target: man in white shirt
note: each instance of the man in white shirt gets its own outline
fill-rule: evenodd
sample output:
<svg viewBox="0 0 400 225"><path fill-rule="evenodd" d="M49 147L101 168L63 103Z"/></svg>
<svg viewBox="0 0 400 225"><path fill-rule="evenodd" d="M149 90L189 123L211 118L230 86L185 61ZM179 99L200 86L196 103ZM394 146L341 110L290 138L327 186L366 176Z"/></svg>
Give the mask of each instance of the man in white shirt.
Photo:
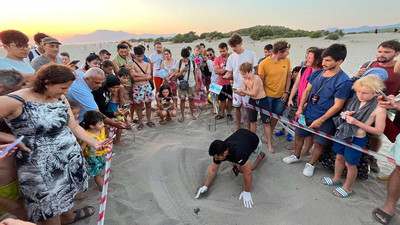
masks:
<svg viewBox="0 0 400 225"><path fill-rule="evenodd" d="M150 55L151 65L152 69L152 73L154 85L156 89L156 94L157 94L163 82L163 79L158 76L161 66L161 62L163 61L162 46L161 42L155 42L154 45L155 52Z"/></svg>
<svg viewBox="0 0 400 225"><path fill-rule="evenodd" d="M257 75L258 68L258 64L255 52L243 49L242 44L242 40L241 36L237 34L233 34L231 38L228 41L229 46L231 47L234 53L229 56L226 68L228 72L224 75L223 79L229 79L233 76L233 90L242 89L243 82L243 78L239 71L239 66L245 62L250 62L253 66L253 73ZM233 129L233 133L241 127L241 108L244 104L248 103L249 96L241 96L233 92L233 106L236 112L236 128ZM249 122L247 122L248 130L249 128ZM247 114L247 108L246 111Z"/></svg>

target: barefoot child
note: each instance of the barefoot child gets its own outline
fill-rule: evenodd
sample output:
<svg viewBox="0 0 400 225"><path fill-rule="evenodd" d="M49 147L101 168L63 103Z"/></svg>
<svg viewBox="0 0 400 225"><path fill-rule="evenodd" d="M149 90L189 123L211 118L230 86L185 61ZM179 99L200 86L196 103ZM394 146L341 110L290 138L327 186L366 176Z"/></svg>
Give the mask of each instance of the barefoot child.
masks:
<svg viewBox="0 0 400 225"><path fill-rule="evenodd" d="M172 93L170 88L168 84L164 83L160 88L158 98L159 96L158 102L159 100L159 108L156 112L156 113L160 118L160 124L165 126L166 122L166 121L170 121L171 117L175 117L176 116L176 112L175 105L172 99L173 99Z"/></svg>
<svg viewBox="0 0 400 225"><path fill-rule="evenodd" d="M233 92L241 96L245 96L246 95L250 96L249 104L269 111L269 106L267 98L265 92L263 88L263 83L260 77L253 74L251 69L253 68L251 63L246 62L240 65L239 70L243 78L243 85L242 89L239 89ZM270 153L274 153L274 150L272 146L272 131L270 125L270 117L266 115L261 113L261 118L264 125L264 129L266 136L262 138L265 143L265 139L269 147L268 148ZM256 124L258 112L250 107L249 109L249 114L250 130L256 134Z"/></svg>
<svg viewBox="0 0 400 225"><path fill-rule="evenodd" d="M84 142L82 142L81 147L84 153L85 158L88 165L88 169L91 177L94 177L94 180L100 191L102 191L103 185L103 179L101 173L103 169L104 171L106 160L106 156L108 149L108 147L101 151L97 151L91 146ZM86 132L96 140L101 141L106 139L104 124L103 120L105 119L104 115L98 112L94 111L89 111L85 113L84 118L82 122L82 125ZM113 191L110 188L109 191Z"/></svg>
<svg viewBox="0 0 400 225"><path fill-rule="evenodd" d="M365 147L367 140L366 133L381 135L385 128L386 114L386 110L378 105L378 101L375 95L375 90L381 90L385 87L382 80L372 75L361 78L354 83L353 88L357 94L348 100L340 116L333 118L337 129L335 136L336 137L343 140L350 141L354 144ZM338 197L345 198L353 194L352 188L357 176L357 166L362 155L362 152L356 150L346 146L339 144L335 142L331 149L336 153L335 169L333 178L326 177L322 178L322 183L329 186L342 186L333 190L333 194ZM340 178L346 165L348 171L345 184L341 185Z"/></svg>

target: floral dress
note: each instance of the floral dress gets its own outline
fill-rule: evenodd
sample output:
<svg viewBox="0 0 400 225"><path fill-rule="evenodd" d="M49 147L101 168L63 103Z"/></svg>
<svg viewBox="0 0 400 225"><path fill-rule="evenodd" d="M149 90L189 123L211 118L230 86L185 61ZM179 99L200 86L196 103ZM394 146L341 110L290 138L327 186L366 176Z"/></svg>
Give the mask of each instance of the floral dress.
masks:
<svg viewBox="0 0 400 225"><path fill-rule="evenodd" d="M46 103L27 101L16 95L7 95L23 103L23 111L19 116L13 119L4 119L10 128L15 136L25 136L23 141L27 147L31 149L31 152L18 151L16 160L18 168L18 172L20 191L24 197L29 220L32 222L42 221L58 215L71 209L73 205L73 199L76 194L87 190L88 186L89 173L85 165L81 149L75 137L67 125L69 120L68 107L63 100L50 103Z"/></svg>

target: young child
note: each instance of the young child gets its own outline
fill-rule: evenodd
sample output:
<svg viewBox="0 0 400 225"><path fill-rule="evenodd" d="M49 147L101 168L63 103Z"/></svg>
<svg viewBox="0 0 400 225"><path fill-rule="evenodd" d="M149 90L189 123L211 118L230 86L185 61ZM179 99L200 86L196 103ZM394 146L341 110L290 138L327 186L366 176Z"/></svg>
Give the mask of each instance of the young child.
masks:
<svg viewBox="0 0 400 225"><path fill-rule="evenodd" d="M79 103L75 101L69 101L70 107L76 121L78 120L80 110Z"/></svg>
<svg viewBox="0 0 400 225"><path fill-rule="evenodd" d="M165 125L166 121L170 121L171 117L175 117L176 116L176 112L175 105L173 101L173 98L171 90L168 84L164 83L160 88L158 98L159 96L158 102L159 100L159 108L156 112L157 116L161 117L159 122L161 125Z"/></svg>
<svg viewBox="0 0 400 225"><path fill-rule="evenodd" d="M108 60L106 60L102 63L102 67L101 67L107 77L109 75L114 75L113 71L114 67L114 63L113 65L112 61Z"/></svg>
<svg viewBox="0 0 400 225"><path fill-rule="evenodd" d="M117 120L122 120L124 119L122 118L127 116L129 112L128 109L120 109L119 106L121 102L121 97L120 99L119 91L121 84L120 79L117 77L113 75L108 75L104 85L105 87L105 95L109 100L107 104L107 111L113 113L115 117L116 115ZM122 147L126 147L128 145L123 141L121 141L121 139L122 129L117 129L115 141L114 145Z"/></svg>
<svg viewBox="0 0 400 225"><path fill-rule="evenodd" d="M383 81L375 76L371 75L362 78L356 81L352 88L357 92L353 97L347 101L340 116L333 118L337 129L335 137L343 140L350 141L354 144L365 148L367 141L367 132L371 134L380 135L382 134L385 128L386 114L386 110L378 105L378 101L375 95L375 90L381 90L385 87ZM346 146L339 144L335 142L332 147L332 150L337 153L336 156L334 176L332 179L328 177L322 178L322 183L329 186L341 186L332 191L334 195L340 197L345 198L353 194L352 188L357 176L357 166L362 155L362 152L356 150ZM346 182L342 185L340 179L345 166L347 167L347 173Z"/></svg>
<svg viewBox="0 0 400 225"><path fill-rule="evenodd" d="M249 104L269 111L269 106L267 98L265 92L263 88L263 83L260 77L253 74L252 71L253 67L251 63L247 62L240 65L239 70L243 78L243 84L242 89L239 89L233 92L241 96L245 96L246 95L250 96ZM261 139L265 142L267 142L269 151L271 154L274 153L274 149L272 145L272 132L270 124L270 117L266 115L261 113L261 118L264 125L265 136ZM256 124L258 112L250 107L249 109L249 114L250 130L256 134Z"/></svg>
<svg viewBox="0 0 400 225"><path fill-rule="evenodd" d="M95 151L93 147L82 141L81 146L84 153L85 158L88 165L88 169L91 176L95 178L93 179L101 192L103 188L103 179L101 173L103 169L104 171L106 161L106 157L108 149L107 147L101 151ZM94 111L89 111L84 114L84 118L81 124L88 134L96 140L101 141L106 140L105 128L103 120L105 119L104 115L98 112ZM109 191L113 191L110 188ZM107 146L108 144L104 145Z"/></svg>

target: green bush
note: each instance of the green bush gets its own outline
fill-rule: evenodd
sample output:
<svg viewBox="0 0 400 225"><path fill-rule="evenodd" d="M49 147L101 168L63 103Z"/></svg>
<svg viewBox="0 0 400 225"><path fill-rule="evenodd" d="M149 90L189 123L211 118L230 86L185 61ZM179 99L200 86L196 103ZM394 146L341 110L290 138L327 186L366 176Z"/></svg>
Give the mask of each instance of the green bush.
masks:
<svg viewBox="0 0 400 225"><path fill-rule="evenodd" d="M190 32L183 34L178 34L170 40L174 43L180 43L184 42L186 43L190 43L198 39L199 39L199 37L195 32L191 31Z"/></svg>
<svg viewBox="0 0 400 225"><path fill-rule="evenodd" d="M332 32L334 33L330 33L325 39L334 40L338 40L339 38L339 34L336 32Z"/></svg>
<svg viewBox="0 0 400 225"><path fill-rule="evenodd" d="M324 32L322 31L314 31L308 36L311 38L319 38L323 36L324 34Z"/></svg>

